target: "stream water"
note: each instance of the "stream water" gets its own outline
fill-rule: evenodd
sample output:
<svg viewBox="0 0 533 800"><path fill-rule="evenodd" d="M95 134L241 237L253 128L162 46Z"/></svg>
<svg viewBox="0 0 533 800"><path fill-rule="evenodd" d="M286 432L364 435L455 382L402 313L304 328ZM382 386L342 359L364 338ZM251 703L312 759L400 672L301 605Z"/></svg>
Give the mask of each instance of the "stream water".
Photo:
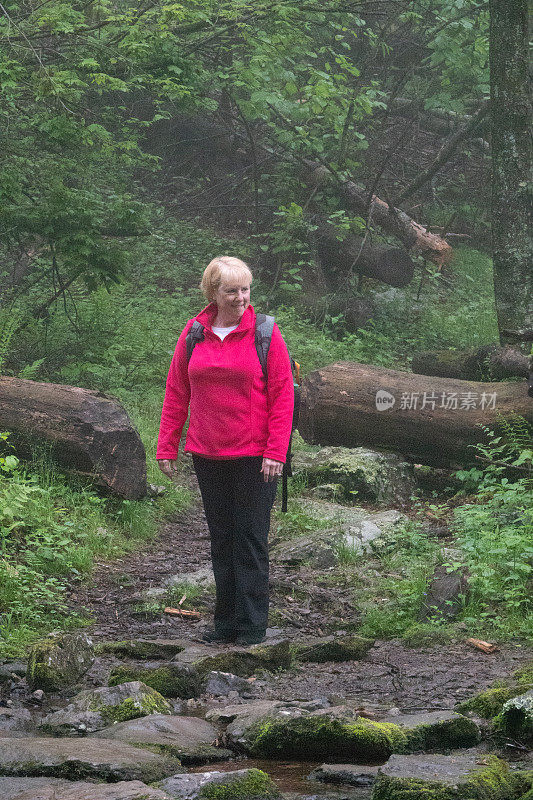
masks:
<svg viewBox="0 0 533 800"><path fill-rule="evenodd" d="M311 781L306 777L320 764L316 762L305 762L259 759L240 757L235 759L190 768L189 772L222 771L234 771L238 769L256 768L266 772L281 791L291 798L305 798L305 800L342 800L369 800L371 793L371 787L350 787Z"/></svg>

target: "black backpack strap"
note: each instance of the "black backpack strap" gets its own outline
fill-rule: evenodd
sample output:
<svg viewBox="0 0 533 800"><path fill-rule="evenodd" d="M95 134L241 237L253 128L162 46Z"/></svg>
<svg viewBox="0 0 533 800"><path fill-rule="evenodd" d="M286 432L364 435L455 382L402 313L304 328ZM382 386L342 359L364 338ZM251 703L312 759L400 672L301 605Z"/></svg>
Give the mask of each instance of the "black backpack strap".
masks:
<svg viewBox="0 0 533 800"><path fill-rule="evenodd" d="M265 380L267 379L267 358L272 336L275 319L273 316L262 314L257 314L256 317L255 343L256 349Z"/></svg>
<svg viewBox="0 0 533 800"><path fill-rule="evenodd" d="M196 344L204 339L204 326L197 320L194 321L186 336L186 343L187 363L189 362Z"/></svg>

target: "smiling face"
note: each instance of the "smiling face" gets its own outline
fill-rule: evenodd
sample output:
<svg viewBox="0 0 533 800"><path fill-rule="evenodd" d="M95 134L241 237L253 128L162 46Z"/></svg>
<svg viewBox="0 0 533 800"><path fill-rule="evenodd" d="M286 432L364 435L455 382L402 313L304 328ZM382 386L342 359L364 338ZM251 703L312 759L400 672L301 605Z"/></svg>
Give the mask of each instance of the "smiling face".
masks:
<svg viewBox="0 0 533 800"><path fill-rule="evenodd" d="M222 280L214 297L214 301L217 305L218 310L216 324L223 326L229 326L239 323L246 309L250 303L250 284L248 281Z"/></svg>

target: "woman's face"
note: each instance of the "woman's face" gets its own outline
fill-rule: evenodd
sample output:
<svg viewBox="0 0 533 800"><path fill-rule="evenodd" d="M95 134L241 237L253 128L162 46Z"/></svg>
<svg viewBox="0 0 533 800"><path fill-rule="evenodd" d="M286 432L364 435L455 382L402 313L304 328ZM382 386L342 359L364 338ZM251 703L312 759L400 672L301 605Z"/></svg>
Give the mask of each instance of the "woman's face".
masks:
<svg viewBox="0 0 533 800"><path fill-rule="evenodd" d="M232 281L222 281L215 295L214 301L217 305L219 314L230 319L240 320L246 309L250 303L250 283L245 281L244 282Z"/></svg>

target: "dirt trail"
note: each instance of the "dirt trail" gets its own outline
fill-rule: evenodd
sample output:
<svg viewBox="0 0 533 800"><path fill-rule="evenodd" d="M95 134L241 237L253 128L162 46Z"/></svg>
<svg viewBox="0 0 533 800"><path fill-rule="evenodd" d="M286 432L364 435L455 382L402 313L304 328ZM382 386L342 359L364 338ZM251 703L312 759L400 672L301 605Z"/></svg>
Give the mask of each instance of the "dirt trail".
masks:
<svg viewBox="0 0 533 800"><path fill-rule="evenodd" d="M517 645L507 644L494 654L489 655L473 650L463 641L412 649L399 641L377 641L363 661L338 664L310 664L261 680L253 692L255 696L284 699L336 698L359 702L366 707L397 706L408 713L425 709L449 708L487 686L494 680L507 675L533 656L533 650ZM96 568L89 586L78 587L70 593L70 607L87 609L96 621L91 633L96 640L118 640L142 637L196 639L204 626L210 622L212 598L206 597L207 615L199 624L162 614L148 620L139 619L133 611L136 597L145 589L161 586L170 575L191 572L210 564L208 533L194 476L184 469L180 477L192 489L195 499L193 504L173 521L164 524L157 539L118 562L104 563ZM332 621L342 618L356 620L349 589L329 588L320 585L321 573L307 570L294 571L275 565L271 571L271 607L277 621L284 618L291 621L271 630L270 635L295 639L332 631ZM293 600L290 585L311 587L310 596L304 608Z"/></svg>

